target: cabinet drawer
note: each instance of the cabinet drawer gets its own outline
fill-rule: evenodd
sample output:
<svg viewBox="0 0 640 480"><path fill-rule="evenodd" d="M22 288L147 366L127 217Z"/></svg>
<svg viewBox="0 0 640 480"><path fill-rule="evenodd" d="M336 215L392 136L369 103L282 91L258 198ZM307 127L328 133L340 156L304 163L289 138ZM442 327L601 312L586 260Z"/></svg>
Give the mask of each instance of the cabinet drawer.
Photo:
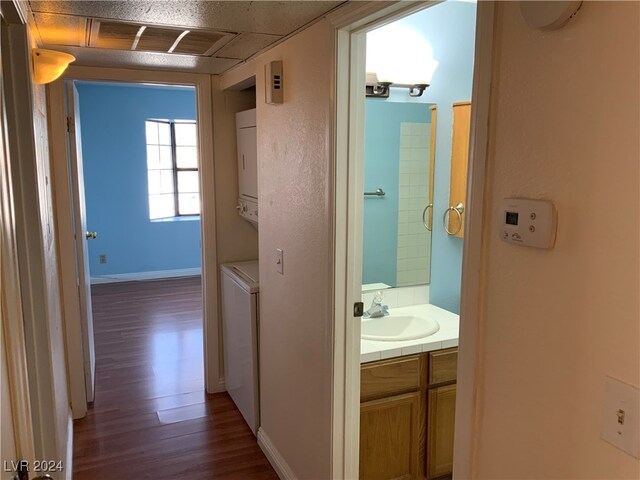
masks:
<svg viewBox="0 0 640 480"><path fill-rule="evenodd" d="M428 382L429 386L452 382L456 382L457 368L457 360L458 348L439 351L429 353Z"/></svg>
<svg viewBox="0 0 640 480"><path fill-rule="evenodd" d="M368 401L374 399L416 391L420 389L421 355L414 355L416 356L406 357L362 365L361 370L361 401Z"/></svg>

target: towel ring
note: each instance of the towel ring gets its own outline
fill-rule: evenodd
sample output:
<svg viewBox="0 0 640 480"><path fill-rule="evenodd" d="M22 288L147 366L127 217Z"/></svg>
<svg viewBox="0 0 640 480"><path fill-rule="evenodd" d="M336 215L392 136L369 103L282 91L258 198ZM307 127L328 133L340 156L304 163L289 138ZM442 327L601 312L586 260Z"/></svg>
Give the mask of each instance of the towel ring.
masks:
<svg viewBox="0 0 640 480"><path fill-rule="evenodd" d="M459 203L456 207L451 206L443 213L443 227L447 234L451 236L457 235L461 231L463 224L462 214L464 213L464 207L463 203ZM457 230L453 232L448 229L448 214L453 211L455 211L458 217L459 223Z"/></svg>
<svg viewBox="0 0 640 480"><path fill-rule="evenodd" d="M428 221L426 218L426 215L429 208L433 208L433 204L428 204L424 209L422 215L423 224L425 229L429 231L432 231L432 228L429 226Z"/></svg>

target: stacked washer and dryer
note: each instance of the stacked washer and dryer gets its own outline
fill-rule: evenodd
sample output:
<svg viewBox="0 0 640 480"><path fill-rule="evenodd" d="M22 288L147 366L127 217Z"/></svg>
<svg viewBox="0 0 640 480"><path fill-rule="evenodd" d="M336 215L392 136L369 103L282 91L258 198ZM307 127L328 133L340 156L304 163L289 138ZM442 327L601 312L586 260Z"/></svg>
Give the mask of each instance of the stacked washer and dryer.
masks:
<svg viewBox="0 0 640 480"><path fill-rule="evenodd" d="M232 263L221 265L221 278L225 380L226 389L255 436L260 424L259 395L259 284L258 261ZM257 227L258 213L256 118L255 109L236 113L236 129L237 139L239 196L237 208L240 216Z"/></svg>

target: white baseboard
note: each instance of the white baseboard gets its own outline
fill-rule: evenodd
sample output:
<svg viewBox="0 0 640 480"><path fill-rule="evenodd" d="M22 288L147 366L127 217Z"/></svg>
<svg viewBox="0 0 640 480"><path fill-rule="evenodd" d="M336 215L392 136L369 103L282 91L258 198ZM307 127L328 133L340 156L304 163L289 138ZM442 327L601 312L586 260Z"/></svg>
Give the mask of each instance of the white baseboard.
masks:
<svg viewBox="0 0 640 480"><path fill-rule="evenodd" d="M258 430L257 438L258 444L281 480L296 480L296 477L292 470L276 448L264 430L260 427Z"/></svg>
<svg viewBox="0 0 640 480"><path fill-rule="evenodd" d="M170 278L197 276L201 275L201 268L190 268L188 269L182 269L142 272L134 273L116 274L100 276L91 276L91 284L99 284L125 282Z"/></svg>
<svg viewBox="0 0 640 480"><path fill-rule="evenodd" d="M65 462L64 467L64 476L65 480L72 480L73 464L73 419L71 414L69 414L68 424L68 428L67 449Z"/></svg>

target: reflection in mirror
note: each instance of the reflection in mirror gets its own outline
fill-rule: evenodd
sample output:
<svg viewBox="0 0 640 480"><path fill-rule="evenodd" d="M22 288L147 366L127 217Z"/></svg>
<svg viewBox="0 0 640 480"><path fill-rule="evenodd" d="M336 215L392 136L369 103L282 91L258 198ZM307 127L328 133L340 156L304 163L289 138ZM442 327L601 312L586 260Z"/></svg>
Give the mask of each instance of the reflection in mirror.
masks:
<svg viewBox="0 0 640 480"><path fill-rule="evenodd" d="M432 134L436 112L436 105L425 103L407 103L368 98L365 105L364 217L363 240L363 284L384 284L373 288L398 287L430 283L431 257L431 238L433 191L434 138Z"/></svg>

